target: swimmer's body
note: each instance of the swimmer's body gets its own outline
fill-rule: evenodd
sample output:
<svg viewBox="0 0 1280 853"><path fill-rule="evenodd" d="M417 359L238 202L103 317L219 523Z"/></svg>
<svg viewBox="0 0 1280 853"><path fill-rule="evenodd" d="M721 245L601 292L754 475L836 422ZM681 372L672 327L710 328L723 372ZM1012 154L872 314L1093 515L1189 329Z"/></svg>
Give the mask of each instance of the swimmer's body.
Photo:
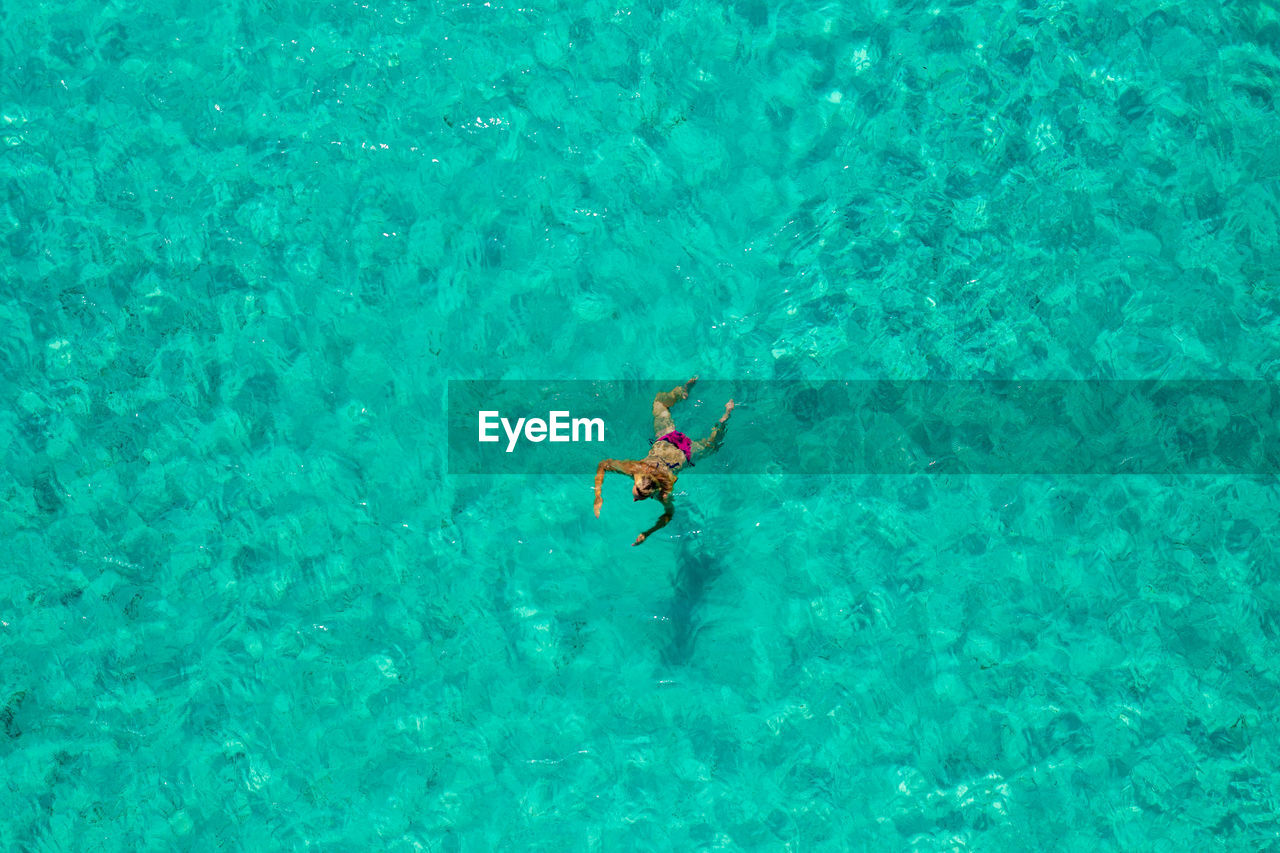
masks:
<svg viewBox="0 0 1280 853"><path fill-rule="evenodd" d="M605 473L610 470L633 478L633 500L637 501L652 497L660 498L665 510L653 527L639 534L633 545L640 545L653 533L667 524L673 516L674 508L671 496L680 469L718 450L723 439L727 422L735 405L732 399L726 403L724 413L706 439L694 442L676 430L669 408L675 403L688 398L690 390L697 380L696 375L681 386L655 396L653 408L655 438L647 456L641 460L623 460L605 459L599 463L595 478L594 514L599 517L602 501L601 489Z"/></svg>

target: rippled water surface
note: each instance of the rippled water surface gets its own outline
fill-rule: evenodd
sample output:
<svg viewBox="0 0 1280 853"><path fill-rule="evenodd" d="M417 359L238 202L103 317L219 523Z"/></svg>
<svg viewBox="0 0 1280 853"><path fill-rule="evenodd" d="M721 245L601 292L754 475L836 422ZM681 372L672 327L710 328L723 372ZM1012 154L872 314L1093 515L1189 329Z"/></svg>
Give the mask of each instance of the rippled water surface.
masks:
<svg viewBox="0 0 1280 853"><path fill-rule="evenodd" d="M8 3L0 13L0 446L0 848L19 850L961 850L1263 850L1280 839L1275 478L1114 476L800 476L767 464L778 442L820 442L773 427L801 379L1275 379L1280 326L1280 14L1267 3L598 3ZM610 480L601 519L591 517L591 470L536 476L447 475L447 379L651 380L655 392L696 373L742 392L728 440L751 476L698 470L681 477L675 521L638 549L628 545L658 514ZM602 455L642 455L650 413L626 406ZM701 435L725 401L707 394L677 409L677 424Z"/></svg>

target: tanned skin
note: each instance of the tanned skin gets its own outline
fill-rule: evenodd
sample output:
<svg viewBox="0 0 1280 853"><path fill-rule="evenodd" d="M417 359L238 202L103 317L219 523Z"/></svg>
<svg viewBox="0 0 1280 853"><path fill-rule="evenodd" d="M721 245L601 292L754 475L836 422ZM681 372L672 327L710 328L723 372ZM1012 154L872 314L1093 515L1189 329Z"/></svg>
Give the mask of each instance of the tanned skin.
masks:
<svg viewBox="0 0 1280 853"><path fill-rule="evenodd" d="M610 471L623 474L633 479L633 501L656 498L663 504L664 512L652 527L639 534L632 546L638 546L652 534L670 522L674 513L672 492L678 476L671 468L680 469L686 460L681 451L669 442L655 442L647 457L641 460L626 460L604 459L598 465L594 483L594 514L599 517L602 504L602 485L605 473ZM675 429L670 413L670 406L689 397L689 391L697 380L696 375L683 385L656 395L653 406L655 436L661 436ZM692 459L697 460L718 450L724 435L726 424L735 405L732 399L726 403L724 413L709 435L703 440L692 443Z"/></svg>

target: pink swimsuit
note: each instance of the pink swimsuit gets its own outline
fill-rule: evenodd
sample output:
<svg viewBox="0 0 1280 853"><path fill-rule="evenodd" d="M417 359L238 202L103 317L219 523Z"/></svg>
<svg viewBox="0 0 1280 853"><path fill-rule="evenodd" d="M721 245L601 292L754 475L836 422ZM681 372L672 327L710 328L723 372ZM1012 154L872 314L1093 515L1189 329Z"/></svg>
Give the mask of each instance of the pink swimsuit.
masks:
<svg viewBox="0 0 1280 853"><path fill-rule="evenodd" d="M657 438L656 441L666 441L681 450L685 456L687 461L691 464L691 458L692 444L689 438L679 431L672 431Z"/></svg>

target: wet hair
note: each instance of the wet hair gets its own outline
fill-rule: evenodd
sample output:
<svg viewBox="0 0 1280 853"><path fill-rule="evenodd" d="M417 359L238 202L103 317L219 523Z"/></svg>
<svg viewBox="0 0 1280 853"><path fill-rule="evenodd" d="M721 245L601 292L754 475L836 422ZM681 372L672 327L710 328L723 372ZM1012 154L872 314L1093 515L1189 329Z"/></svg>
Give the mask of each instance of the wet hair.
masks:
<svg viewBox="0 0 1280 853"><path fill-rule="evenodd" d="M664 500L668 498L674 485L675 479L672 475L655 466L651 465L648 474L643 477L638 487L642 494L647 497L657 491Z"/></svg>

